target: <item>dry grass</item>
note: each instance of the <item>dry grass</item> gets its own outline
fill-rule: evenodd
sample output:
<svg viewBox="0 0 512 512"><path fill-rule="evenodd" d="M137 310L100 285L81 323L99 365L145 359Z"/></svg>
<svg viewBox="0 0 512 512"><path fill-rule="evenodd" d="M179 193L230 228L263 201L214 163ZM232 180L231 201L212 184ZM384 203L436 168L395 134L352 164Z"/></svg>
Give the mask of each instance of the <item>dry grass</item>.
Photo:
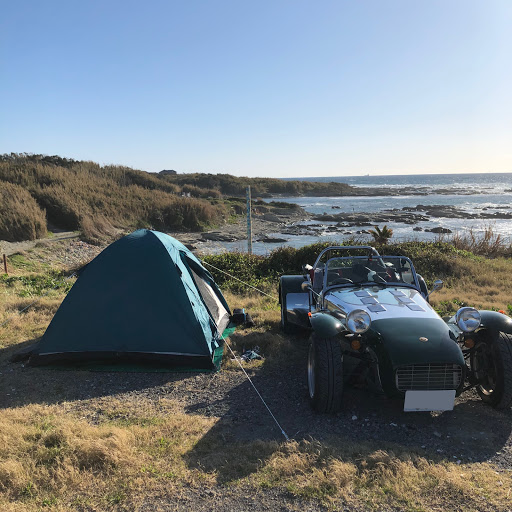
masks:
<svg viewBox="0 0 512 512"><path fill-rule="evenodd" d="M73 279L67 281L45 265L18 255L11 258L16 261L17 266L9 265L10 271L8 276L0 274L0 325L6 323L0 327L0 349L13 348L17 347L20 343L34 340L43 334L63 299L65 295L63 286L71 286ZM3 350L1 358L4 359L11 356L12 350ZM51 290L55 284L59 285L57 289Z"/></svg>
<svg viewBox="0 0 512 512"><path fill-rule="evenodd" d="M130 416L130 421L119 421L115 406L112 410L112 419L94 426L72 414L63 414L60 407L31 406L2 410L0 417L0 504L2 509L30 511L51 505L53 510L88 509L136 509L145 496L155 492L177 497L185 489L214 488L220 484L257 488L283 487L293 494L307 498L315 498L328 505L339 501L371 509L394 506L404 510L440 510L449 502L452 509L479 510L490 508L506 511L512 486L511 472L497 473L490 465L478 463L465 465L429 460L400 446L378 447L370 443L348 444L343 440L289 442L255 441L247 443L226 443L217 436L202 446L191 464L190 454L197 451L197 444L214 426L217 420L178 412L137 420L138 416Z"/></svg>
<svg viewBox="0 0 512 512"><path fill-rule="evenodd" d="M381 509L385 506L396 507L405 510L445 510L448 502L451 510L480 510L494 507L498 510L506 510L512 486L512 476L509 472L497 473L490 465L484 464L459 465L447 462L436 462L397 446L378 448L369 443L351 444L338 440L291 442L281 445L252 479L263 487L283 485L295 494L308 497L316 497L327 503L333 503L341 498L348 503L373 509Z"/></svg>
<svg viewBox="0 0 512 512"><path fill-rule="evenodd" d="M78 409L72 401L50 406L34 404L0 410L0 510L26 512L46 509L58 511L79 510L136 510L145 498L154 494L173 498L186 494L189 489L212 489L215 493L223 486L240 486L245 493L268 488L286 488L292 495L315 499L334 509L342 504L368 510L394 509L419 511L458 510L508 510L512 491L512 471L496 472L494 467L486 463L455 464L442 459L430 460L412 450L399 445L383 446L371 442L351 444L340 438L281 443L270 441L227 442L213 431L219 419L184 413L182 404L164 398L135 407L113 396L101 396ZM512 270L512 262L504 259L484 260L458 260L467 276L433 296L439 305L459 297L471 304L498 307L506 306L509 298L505 276ZM250 294L244 296L225 293L230 307L246 307L258 325L252 329L241 329L230 340L237 352L259 345L266 358L265 363L294 353L289 338L278 334L279 306L273 299ZM13 347L42 335L65 293L56 290L0 329L0 347ZM13 287L0 280L0 322L34 300L33 296L24 297L29 281L15 281ZM35 263L17 267L13 277L39 276L50 270L42 265ZM223 368L230 370L229 360ZM225 372L218 378L227 378Z"/></svg>
<svg viewBox="0 0 512 512"><path fill-rule="evenodd" d="M112 240L117 231L112 225L109 220L102 215L99 214L94 217L83 217L80 221L80 230L82 235L81 238L86 242L93 244L100 244L108 240Z"/></svg>
<svg viewBox="0 0 512 512"><path fill-rule="evenodd" d="M171 495L178 493L183 486L195 487L214 482L214 477L188 468L184 456L211 427L215 420L177 413L146 422L117 425L115 420L97 426L89 424L71 414L64 415L59 407L32 406L3 410L0 416L0 505L2 510L38 510L42 507L52 505L54 510L81 509L80 505L105 510L121 503L126 506L135 505L149 490L160 489Z"/></svg>
<svg viewBox="0 0 512 512"><path fill-rule="evenodd" d="M505 256L510 256L512 249L509 242L506 241L503 236L495 232L492 224L485 228L483 233L477 232L471 228L462 232L457 232L453 234L448 238L448 242L457 249L463 250L488 257Z"/></svg>
<svg viewBox="0 0 512 512"><path fill-rule="evenodd" d="M442 313L448 313L455 312L462 304L472 306L481 309L501 309L507 311L512 302L509 277L512 273L512 260L504 258L488 259L484 258L476 259L458 259L461 270L458 274L462 276L456 279L449 279L446 287L430 296L432 305Z"/></svg>
<svg viewBox="0 0 512 512"><path fill-rule="evenodd" d="M32 240L46 236L46 219L45 212L39 207L37 203L27 190L18 185L0 181L1 185L0 190L0 240L12 241L23 240Z"/></svg>
<svg viewBox="0 0 512 512"><path fill-rule="evenodd" d="M85 229L87 235L94 239L116 228L152 227L164 231L200 230L209 225L220 223L228 214L227 208L217 202L193 197L181 197L181 188L153 174L118 166L102 167L92 162L81 162L56 158L48 160L36 155L0 155L0 183L7 196L16 198L8 202L0 200L0 205L8 205L8 211L0 215L0 238L12 241L34 239L33 233L46 232L46 220L59 227L71 230ZM208 191L199 191L200 195L208 197ZM209 196L215 197L219 194L214 191ZM1 217L6 217L3 225Z"/></svg>
<svg viewBox="0 0 512 512"><path fill-rule="evenodd" d="M292 351L292 346L289 337L285 336L279 331L280 313L280 307L276 300L254 292L244 295L238 295L227 291L224 295L231 308L244 308L252 317L256 326L250 329L238 329L229 339L229 344L237 354L241 354L245 351L258 347L260 353L268 362L289 356ZM234 368L238 366L232 359L232 355L229 350L225 350L223 368ZM264 362L258 359L244 365L249 368L255 368Z"/></svg>

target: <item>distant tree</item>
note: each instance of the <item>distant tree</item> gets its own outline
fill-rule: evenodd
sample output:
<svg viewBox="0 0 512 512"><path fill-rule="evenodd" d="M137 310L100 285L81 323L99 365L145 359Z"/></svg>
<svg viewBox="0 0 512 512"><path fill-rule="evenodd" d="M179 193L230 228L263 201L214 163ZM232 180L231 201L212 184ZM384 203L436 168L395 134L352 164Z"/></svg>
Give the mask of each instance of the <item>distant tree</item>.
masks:
<svg viewBox="0 0 512 512"><path fill-rule="evenodd" d="M368 232L373 236L375 243L384 245L388 243L389 239L393 236L393 230L384 225L382 229L375 225L375 229Z"/></svg>

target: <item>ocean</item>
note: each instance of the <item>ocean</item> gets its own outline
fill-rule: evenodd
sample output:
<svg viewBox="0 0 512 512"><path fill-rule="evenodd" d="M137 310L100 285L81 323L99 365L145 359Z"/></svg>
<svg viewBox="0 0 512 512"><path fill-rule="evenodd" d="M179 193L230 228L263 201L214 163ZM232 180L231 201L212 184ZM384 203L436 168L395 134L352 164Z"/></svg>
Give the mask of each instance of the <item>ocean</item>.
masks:
<svg viewBox="0 0 512 512"><path fill-rule="evenodd" d="M473 174L360 176L288 178L308 181L331 182L341 182L358 187L367 188L377 188L382 187L399 189L412 187L425 195L378 196L364 197L292 197L274 198L273 201L281 201L299 204L307 211L314 214L356 213L361 212L375 213L389 209L401 209L407 207L442 205L453 206L471 214L502 212L512 212L512 173L481 173ZM490 226L495 233L501 235L510 244L512 240L512 219L476 219L438 218L431 216L429 221L420 222L414 225L391 222L386 225L394 230L392 241L423 240L437 240L440 235L423 230L438 227L450 229L453 233L471 230L476 233L481 233ZM278 230L271 235L288 239L286 243L276 244L253 243L253 252L264 255L280 245L287 245L298 247L319 241L339 241L353 236L363 241L373 239L368 235L358 235L355 231L368 228L350 228L352 235L331 234L327 229L330 223L326 223L326 230L318 232L320 236L280 234ZM246 250L246 243L239 242L231 244L230 249ZM413 231L414 226L420 227L423 231Z"/></svg>
<svg viewBox="0 0 512 512"><path fill-rule="evenodd" d="M464 174L429 174L407 175L379 175L328 177L285 178L285 180L293 180L319 182L340 182L359 187L381 187L400 188L409 187L422 188L424 187L433 191L437 189L448 188L456 189L463 188L470 192L476 192L498 194L503 194L507 190L512 193L512 172L510 173L486 173Z"/></svg>

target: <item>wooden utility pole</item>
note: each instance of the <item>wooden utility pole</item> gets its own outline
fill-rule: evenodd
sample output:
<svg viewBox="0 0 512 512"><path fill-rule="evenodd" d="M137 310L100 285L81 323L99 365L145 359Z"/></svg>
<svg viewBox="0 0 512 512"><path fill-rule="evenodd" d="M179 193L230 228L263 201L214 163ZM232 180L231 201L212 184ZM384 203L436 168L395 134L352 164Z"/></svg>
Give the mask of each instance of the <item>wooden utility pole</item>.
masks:
<svg viewBox="0 0 512 512"><path fill-rule="evenodd" d="M5 254L3 254L3 261L5 274L8 274L7 265L7 259Z"/></svg>
<svg viewBox="0 0 512 512"><path fill-rule="evenodd" d="M247 186L246 192L247 214L247 227L248 249L248 253L252 255L252 232L251 209L251 191L250 186Z"/></svg>

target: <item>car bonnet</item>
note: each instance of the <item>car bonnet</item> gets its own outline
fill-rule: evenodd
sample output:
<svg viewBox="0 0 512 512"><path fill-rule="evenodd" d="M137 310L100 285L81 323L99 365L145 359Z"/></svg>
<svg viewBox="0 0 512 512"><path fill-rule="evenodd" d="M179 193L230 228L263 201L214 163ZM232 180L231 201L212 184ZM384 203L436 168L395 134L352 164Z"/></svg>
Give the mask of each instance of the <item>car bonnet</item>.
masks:
<svg viewBox="0 0 512 512"><path fill-rule="evenodd" d="M440 317L417 290L411 288L398 286L385 288L373 286L360 288L353 287L333 290L326 293L325 300L343 311L347 314L356 309L362 309L368 312L372 321L391 318L416 318L420 319L433 318L439 319Z"/></svg>

